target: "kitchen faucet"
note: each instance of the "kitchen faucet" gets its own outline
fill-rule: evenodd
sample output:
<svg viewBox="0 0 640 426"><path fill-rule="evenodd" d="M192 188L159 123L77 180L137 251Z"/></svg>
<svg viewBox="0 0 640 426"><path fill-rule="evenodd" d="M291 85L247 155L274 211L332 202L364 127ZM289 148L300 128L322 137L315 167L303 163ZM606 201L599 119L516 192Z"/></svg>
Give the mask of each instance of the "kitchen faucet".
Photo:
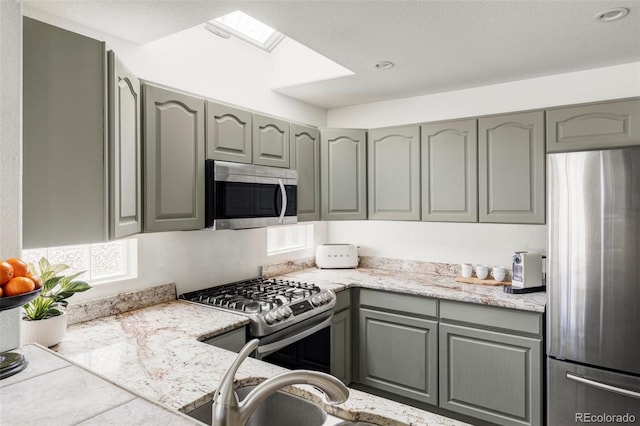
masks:
<svg viewBox="0 0 640 426"><path fill-rule="evenodd" d="M253 339L242 348L237 357L223 378L215 395L212 408L212 426L244 426L251 415L264 400L282 387L297 384L310 384L320 389L325 393L327 401L331 404L338 404L346 401L349 395L348 388L336 378L328 374L324 373L306 370L295 370L279 374L266 380L256 387L240 402L234 390L234 379L236 371L242 363L257 347L259 342L257 339Z"/></svg>

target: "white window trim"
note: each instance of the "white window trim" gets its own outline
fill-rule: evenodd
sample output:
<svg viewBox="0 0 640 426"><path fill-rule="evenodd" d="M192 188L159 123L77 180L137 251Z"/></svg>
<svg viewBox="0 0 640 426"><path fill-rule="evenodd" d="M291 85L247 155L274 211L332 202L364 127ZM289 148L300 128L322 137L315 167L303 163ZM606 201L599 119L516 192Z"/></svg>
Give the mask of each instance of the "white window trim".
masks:
<svg viewBox="0 0 640 426"><path fill-rule="evenodd" d="M297 224L293 225L287 225L267 228L267 256L271 256L305 250L312 248L314 244L314 229L313 224ZM289 244L278 245L276 239L289 242ZM296 237L295 233L298 233L297 240L291 243L291 240Z"/></svg>
<svg viewBox="0 0 640 426"><path fill-rule="evenodd" d="M103 244L119 244L122 255L123 272L104 276L97 278L92 277L93 273L91 269L92 261L93 257L92 248L102 244L91 244L68 246L42 248L23 250L22 257L27 259L29 262L37 264L40 258L44 257L53 263L58 263L51 259L50 251L64 251L64 249L84 252L87 258L82 265L76 265L75 270L87 270L79 278L93 285L98 285L130 279L137 278L138 274L137 267L137 238L126 239L107 242ZM74 265L70 265L73 269Z"/></svg>

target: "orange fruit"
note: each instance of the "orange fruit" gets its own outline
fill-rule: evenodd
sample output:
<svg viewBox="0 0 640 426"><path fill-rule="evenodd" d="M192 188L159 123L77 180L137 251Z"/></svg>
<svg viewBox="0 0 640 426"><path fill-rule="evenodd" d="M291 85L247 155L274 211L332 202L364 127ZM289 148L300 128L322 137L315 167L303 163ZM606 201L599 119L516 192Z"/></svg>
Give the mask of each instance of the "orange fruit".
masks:
<svg viewBox="0 0 640 426"><path fill-rule="evenodd" d="M4 296L3 295L3 291L1 286L0 288L0 297Z"/></svg>
<svg viewBox="0 0 640 426"><path fill-rule="evenodd" d="M15 296L35 290L35 285L34 281L26 277L13 277L4 287L4 295L7 297Z"/></svg>
<svg viewBox="0 0 640 426"><path fill-rule="evenodd" d="M14 273L13 268L11 264L5 261L1 261L3 262L0 262L0 285L4 285L5 284L12 278Z"/></svg>
<svg viewBox="0 0 640 426"><path fill-rule="evenodd" d="M29 272L28 264L22 260L18 258L11 258L6 261L7 262L13 267L13 277L23 277L25 276L27 272Z"/></svg>
<svg viewBox="0 0 640 426"><path fill-rule="evenodd" d="M40 276L37 276L33 275L30 271L24 276L30 279L34 282L36 290L42 286L42 280Z"/></svg>

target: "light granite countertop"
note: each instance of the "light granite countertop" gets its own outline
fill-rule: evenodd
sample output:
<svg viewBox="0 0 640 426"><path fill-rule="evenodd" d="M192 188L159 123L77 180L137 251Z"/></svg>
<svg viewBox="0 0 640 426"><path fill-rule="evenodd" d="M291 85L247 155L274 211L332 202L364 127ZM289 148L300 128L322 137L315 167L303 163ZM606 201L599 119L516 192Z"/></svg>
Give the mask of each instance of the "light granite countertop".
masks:
<svg viewBox="0 0 640 426"><path fill-rule="evenodd" d="M352 287L358 287L410 294L441 299L473 303L542 313L545 309L546 303L546 292L541 292L517 295L503 292L503 286L493 286L470 284L456 282L453 276L435 273L424 273L361 267L354 269L319 269L314 267L279 275L278 278L314 283L322 288L327 288L336 291Z"/></svg>
<svg viewBox="0 0 640 426"><path fill-rule="evenodd" d="M249 324L246 317L185 301L175 300L124 312L113 309L114 315L70 325L65 340L53 348L62 358L36 346L25 346L23 350L32 364L23 372L2 382L3 398L2 424L13 424L6 419L17 419L21 414L19 409L4 409L16 405L10 402L39 385L31 380L50 384L53 379L67 377L84 385L91 375L90 371L108 380L99 386L90 385L106 395L97 399L110 406L97 405L100 415L84 413L82 418L60 415L58 424L104 424L125 418L133 424L193 424L192 420L176 413L176 419L165 417L173 411L161 409L157 412L142 408L157 407L150 400L184 413L189 412L212 399L219 382L235 358L237 354L203 343L207 339ZM276 269L280 278L310 282L335 291L353 287L360 287L544 313L546 298L545 293L518 295L504 293L501 286L497 287L458 283L454 279L454 269L437 264L421 265L403 265L402 269L387 269L375 267L362 267L355 269L318 269L305 263L305 269L290 272L285 268ZM382 425L460 425L464 423L353 389L347 402L334 407L323 403L321 393L309 386L293 386L285 390L319 404L329 413L347 420L367 421ZM255 384L287 370L249 357L241 366L236 375L236 386ZM73 392L78 392L78 405L92 406L94 400L73 387ZM174 290L173 285L162 289L162 300ZM39 404L51 398L49 393L38 398ZM85 310L94 311L83 306L81 314L86 316ZM59 399L54 405L64 407ZM44 361L49 367L42 371ZM142 417L132 417L131 411ZM85 405L82 398L89 398ZM121 386L133 392L124 391Z"/></svg>
<svg viewBox="0 0 640 426"><path fill-rule="evenodd" d="M62 425L123 425L123 418L131 425L166 425L177 426L196 425L201 423L183 414L167 408L141 397L70 362L49 350L38 345L31 344L23 347L19 350L29 362L27 368L21 372L0 381L0 423L4 426L35 424Z"/></svg>
<svg viewBox="0 0 640 426"><path fill-rule="evenodd" d="M237 354L204 343L201 341L247 324L247 318L208 307L178 300L69 326L66 338L53 349L69 360L149 399L181 412L189 412L212 399L217 386ZM288 391L320 404L329 414L348 420L368 421L382 425L463 425L464 423L352 389L348 401L338 406L323 404L321 393L309 386L292 386ZM249 357L243 363L235 376L237 386L256 384L267 378L287 370Z"/></svg>

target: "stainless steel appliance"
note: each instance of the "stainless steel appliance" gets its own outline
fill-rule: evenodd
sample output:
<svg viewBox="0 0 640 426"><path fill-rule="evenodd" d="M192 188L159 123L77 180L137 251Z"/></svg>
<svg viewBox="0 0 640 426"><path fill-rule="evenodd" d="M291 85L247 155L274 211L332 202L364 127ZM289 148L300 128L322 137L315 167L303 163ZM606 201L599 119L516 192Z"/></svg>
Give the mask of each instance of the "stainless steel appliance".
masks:
<svg viewBox="0 0 640 426"><path fill-rule="evenodd" d="M640 422L640 265L640 147L622 149L554 154L548 155L549 191L549 222L547 282L547 371L548 381L547 404L549 425L571 425L583 423L611 424Z"/></svg>
<svg viewBox="0 0 640 426"><path fill-rule="evenodd" d="M512 287L522 288L539 287L543 285L542 276L542 254L537 252L517 251L512 257Z"/></svg>
<svg viewBox="0 0 640 426"><path fill-rule="evenodd" d="M206 160L205 169L206 176L205 187L205 227L215 229L238 229L297 223L297 171L281 168L210 160Z"/></svg>
<svg viewBox="0 0 640 426"><path fill-rule="evenodd" d="M250 323L248 337L259 339L259 344L254 355L258 358L291 368L313 368L322 371L329 371L329 329L336 300L335 294L329 290L321 290L317 285L293 281L259 278L242 281L183 294L179 298L248 316ZM279 356L277 352L282 350L287 351ZM309 354L298 354L306 349ZM294 358L300 358L297 362Z"/></svg>

